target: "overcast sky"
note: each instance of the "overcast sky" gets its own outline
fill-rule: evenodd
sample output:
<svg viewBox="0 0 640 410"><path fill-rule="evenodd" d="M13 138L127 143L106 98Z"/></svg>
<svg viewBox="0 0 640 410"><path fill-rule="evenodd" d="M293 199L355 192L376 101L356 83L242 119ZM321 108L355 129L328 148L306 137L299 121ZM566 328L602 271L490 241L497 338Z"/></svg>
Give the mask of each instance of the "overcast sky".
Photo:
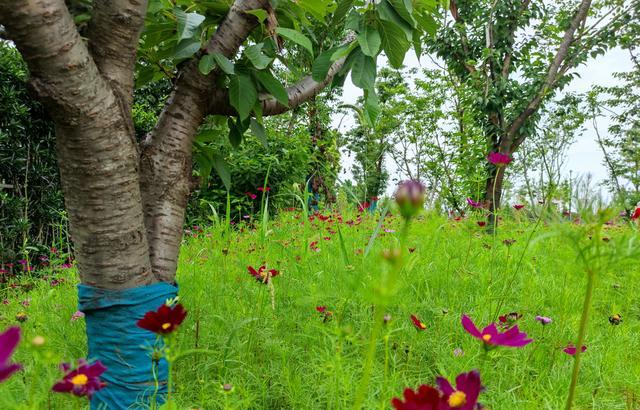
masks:
<svg viewBox="0 0 640 410"><path fill-rule="evenodd" d="M571 92L586 92L595 85L609 86L616 83L616 79L611 74L615 72L632 70L632 63L627 53L616 48L603 56L588 61L586 65L580 67L576 70L581 77L574 80L565 90ZM596 142L595 132L590 121L585 124L586 132L576 140L569 150L564 172L567 176L571 172L575 176L591 174L595 183L600 182L606 178L607 172L603 162L603 156ZM343 102L353 104L358 97L362 95L362 91L352 84L350 78L347 78L341 98ZM434 67L429 58L423 56L419 62L413 51L408 51L404 64L408 68ZM333 127L339 127L340 131L345 132L354 126L354 120L351 114L343 118L343 114L338 114L333 117ZM354 161L343 153L341 157L342 170L340 175L341 179L350 179L352 175L351 169ZM385 164L390 174L390 179L398 176L397 170L393 161L387 157ZM607 118L598 119L598 127L601 133L606 132L609 122ZM390 183L386 194L392 194L394 187ZM380 62L385 59L381 58Z"/></svg>

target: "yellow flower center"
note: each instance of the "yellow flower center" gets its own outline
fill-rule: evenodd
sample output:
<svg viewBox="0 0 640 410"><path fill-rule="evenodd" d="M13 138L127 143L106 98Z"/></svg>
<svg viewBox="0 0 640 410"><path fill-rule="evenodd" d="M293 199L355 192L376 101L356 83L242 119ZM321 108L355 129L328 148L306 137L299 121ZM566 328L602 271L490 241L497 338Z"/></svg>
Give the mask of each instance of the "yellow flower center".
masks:
<svg viewBox="0 0 640 410"><path fill-rule="evenodd" d="M86 385L88 382L88 377L84 374L77 374L71 379L71 383L75 385Z"/></svg>
<svg viewBox="0 0 640 410"><path fill-rule="evenodd" d="M466 399L466 395L464 392L460 391L456 391L450 395L448 401L449 406L452 408L459 408L465 405L467 401Z"/></svg>
<svg viewBox="0 0 640 410"><path fill-rule="evenodd" d="M163 323L165 324L161 324L163 325L161 326L163 330L166 330L170 328L171 327L171 323Z"/></svg>
<svg viewBox="0 0 640 410"><path fill-rule="evenodd" d="M482 337L482 338L485 342L489 342L492 336L489 334L484 334Z"/></svg>

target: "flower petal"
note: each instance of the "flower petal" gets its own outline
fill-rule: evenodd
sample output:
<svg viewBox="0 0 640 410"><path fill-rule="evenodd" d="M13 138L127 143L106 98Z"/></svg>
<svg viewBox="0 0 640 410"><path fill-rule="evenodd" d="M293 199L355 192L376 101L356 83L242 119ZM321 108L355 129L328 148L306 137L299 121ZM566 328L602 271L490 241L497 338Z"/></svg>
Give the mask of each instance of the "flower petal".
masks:
<svg viewBox="0 0 640 410"><path fill-rule="evenodd" d="M463 327L468 333L477 338L481 338L481 334L473 322L467 315L463 314L461 320L462 325Z"/></svg>

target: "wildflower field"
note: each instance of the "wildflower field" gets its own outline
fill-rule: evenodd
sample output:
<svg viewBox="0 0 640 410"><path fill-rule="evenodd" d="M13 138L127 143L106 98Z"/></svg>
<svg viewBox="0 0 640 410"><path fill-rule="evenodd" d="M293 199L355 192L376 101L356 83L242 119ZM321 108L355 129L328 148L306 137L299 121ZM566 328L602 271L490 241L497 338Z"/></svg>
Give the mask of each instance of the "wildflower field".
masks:
<svg viewBox="0 0 640 410"><path fill-rule="evenodd" d="M635 228L630 222L572 221L532 217L523 211L507 211L496 234L488 234L473 217L450 219L426 213L405 222L398 216L381 217L378 213L308 215L299 211L285 211L271 221L246 221L229 230L222 225L188 230L183 241L178 269L179 301L187 316L143 323L140 327L165 334L169 351L163 351L171 365L171 405L179 409L384 409L395 408L418 409L445 409L427 401L435 388L448 398L447 408L474 409L480 385L484 386L477 400L488 409L564 409L576 360L581 360L573 405L575 409L640 409L640 270L635 253ZM19 325L23 334L14 354L3 349L0 365L3 372L10 362L24 366L0 385L0 409L85 409L88 401L51 390L65 391L65 384L86 386L93 380L63 373L58 364L65 362L76 368L76 358L87 357L84 318L77 311L76 270L55 265L5 279L1 292L0 328ZM585 323L584 349L576 353L581 323ZM586 323L583 319L585 294L592 295Z"/></svg>

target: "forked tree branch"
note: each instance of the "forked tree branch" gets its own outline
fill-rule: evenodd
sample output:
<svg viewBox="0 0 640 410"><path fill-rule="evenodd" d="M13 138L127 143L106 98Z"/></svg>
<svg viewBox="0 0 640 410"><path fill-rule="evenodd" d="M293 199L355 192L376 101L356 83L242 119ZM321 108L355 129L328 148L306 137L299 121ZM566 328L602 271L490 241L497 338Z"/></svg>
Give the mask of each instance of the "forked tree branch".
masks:
<svg viewBox="0 0 640 410"><path fill-rule="evenodd" d="M333 78L344 66L345 58L342 58L333 63L329 70L325 79L320 82L315 81L311 76L307 76L295 84L286 88L289 102L286 106L280 103L271 94L261 94L259 98L262 110L262 115L267 116L278 115L293 109L310 100L318 94L331 82ZM237 115L236 111L229 103L229 93L227 89L215 89L211 97L210 106L208 114L213 115Z"/></svg>
<svg viewBox="0 0 640 410"><path fill-rule="evenodd" d="M147 0L94 0L93 5L93 10L88 29L89 47L95 61L103 77L109 80L115 88L115 92L120 96L127 107L131 105L133 97L134 79L134 71L139 37L144 25L144 20L147 7Z"/></svg>
<svg viewBox="0 0 640 410"><path fill-rule="evenodd" d="M507 131L505 141L510 147L511 151L515 150L523 140L521 138L514 141L515 136L524 124L538 109L544 99L553 88L562 73L560 71L563 63L567 57L575 38L575 34L579 27L586 21L591 4L591 0L582 0L568 27L558 48L555 57L550 65L543 83L538 91L523 110L510 125ZM512 142L514 146L511 148Z"/></svg>

